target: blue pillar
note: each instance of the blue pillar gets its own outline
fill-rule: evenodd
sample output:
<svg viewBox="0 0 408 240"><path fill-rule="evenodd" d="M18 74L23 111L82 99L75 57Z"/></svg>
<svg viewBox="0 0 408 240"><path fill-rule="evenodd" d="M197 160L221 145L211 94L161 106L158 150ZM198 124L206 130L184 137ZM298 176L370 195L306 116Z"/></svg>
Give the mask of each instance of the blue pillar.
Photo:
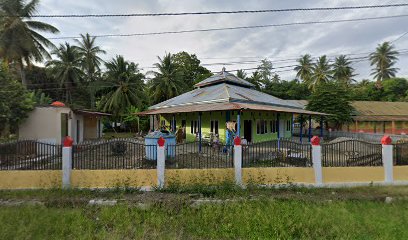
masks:
<svg viewBox="0 0 408 240"><path fill-rule="evenodd" d="M280 137L280 115L281 114L277 113L277 127L276 125L277 132L277 136L279 140Z"/></svg>
<svg viewBox="0 0 408 240"><path fill-rule="evenodd" d="M291 128L291 139L293 139L294 125L294 114L292 113Z"/></svg>
<svg viewBox="0 0 408 240"><path fill-rule="evenodd" d="M309 143L311 141L312 129L312 117L313 116L309 115L309 126L308 133L308 137Z"/></svg>
<svg viewBox="0 0 408 240"><path fill-rule="evenodd" d="M176 131L176 123L175 116L173 113L172 121L173 119L172 123L173 121L172 128L173 133L177 132Z"/></svg>
<svg viewBox="0 0 408 240"><path fill-rule="evenodd" d="M237 114L237 134L236 134L239 138L240 136L241 119L240 121L241 110L240 109Z"/></svg>
<svg viewBox="0 0 408 240"><path fill-rule="evenodd" d="M300 134L300 142L302 142L303 138L303 116L301 113L300 118L300 132L299 130Z"/></svg>
<svg viewBox="0 0 408 240"><path fill-rule="evenodd" d="M201 125L201 120L202 112L199 112L198 126L199 128L199 151L201 154L202 142L202 131L201 127L202 123Z"/></svg>
<svg viewBox="0 0 408 240"><path fill-rule="evenodd" d="M320 121L320 135L321 139L323 136L324 128L323 124L324 124L323 120L323 116L321 116Z"/></svg>

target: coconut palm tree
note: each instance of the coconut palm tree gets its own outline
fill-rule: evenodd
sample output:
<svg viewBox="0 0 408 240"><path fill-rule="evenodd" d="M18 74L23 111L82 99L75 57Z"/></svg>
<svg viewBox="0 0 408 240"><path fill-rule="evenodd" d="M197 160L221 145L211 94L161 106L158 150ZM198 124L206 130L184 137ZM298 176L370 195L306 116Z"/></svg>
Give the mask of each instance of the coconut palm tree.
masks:
<svg viewBox="0 0 408 240"><path fill-rule="evenodd" d="M276 73L275 73L272 78L271 82L276 83L280 83L281 81L281 80L280 76Z"/></svg>
<svg viewBox="0 0 408 240"><path fill-rule="evenodd" d="M387 42L378 45L375 52L371 53L369 56L371 66L374 66L371 73L377 81L377 87L381 88L381 83L384 79L388 79L395 76L398 70L398 68L393 67L398 59L398 51L394 50L394 46Z"/></svg>
<svg viewBox="0 0 408 240"><path fill-rule="evenodd" d="M251 83L255 85L255 89L260 90L261 88L262 76L258 71L254 71L251 76L247 80Z"/></svg>
<svg viewBox="0 0 408 240"><path fill-rule="evenodd" d="M311 77L314 70L314 65L312 61L312 58L310 54L306 54L302 56L297 60L298 64L294 69L297 72L296 77L301 79L302 81L308 85L310 85Z"/></svg>
<svg viewBox="0 0 408 240"><path fill-rule="evenodd" d="M336 57L335 61L333 65L333 78L340 83L344 84L346 86L350 86L351 83L356 81L352 78L355 76L353 67L351 67L351 63L349 59L345 55L341 55L337 57Z"/></svg>
<svg viewBox="0 0 408 240"><path fill-rule="evenodd" d="M311 78L311 80L309 86L310 89L315 89L316 86L322 83L325 83L332 79L332 68L327 59L326 55L322 55L324 56L320 56L314 64L313 68L313 72Z"/></svg>
<svg viewBox="0 0 408 240"><path fill-rule="evenodd" d="M154 75L154 78L150 82L150 89L152 97L153 102L156 103L169 99L178 95L182 93L185 88L183 81L177 70L177 66L174 62L172 54L168 53L162 58L158 57L159 62L154 64L158 71L154 71L148 72Z"/></svg>
<svg viewBox="0 0 408 240"><path fill-rule="evenodd" d="M51 68L51 71L55 79L60 80L60 84L65 90L65 98L67 103L72 103L72 99L71 94L74 88L80 84L84 74L81 68L81 59L80 54L78 50L75 46L71 46L68 42L60 45L58 49L52 51L52 54L56 56L56 59L51 60L46 63L46 66Z"/></svg>
<svg viewBox="0 0 408 240"><path fill-rule="evenodd" d="M91 82L95 80L95 73L99 71L100 71L100 64L104 62L103 61L98 55L103 54L107 53L94 43L96 42L95 41L96 37L91 37L88 32L86 35L81 34L81 40L75 39L75 40L78 45L78 49L82 59L83 68L85 73L86 73L86 81Z"/></svg>
<svg viewBox="0 0 408 240"><path fill-rule="evenodd" d="M236 76L242 79L246 79L247 77L247 73L245 72L246 71L241 69L237 71L237 75Z"/></svg>
<svg viewBox="0 0 408 240"><path fill-rule="evenodd" d="M146 99L144 92L144 81L143 83L144 75L140 71L137 64L127 61L121 56L117 56L105 64L107 69L100 87L102 96L99 107L104 111L113 113L117 117L123 115L132 106L140 106Z"/></svg>
<svg viewBox="0 0 408 240"><path fill-rule="evenodd" d="M20 73L22 83L25 85L27 84L25 75L23 61L29 66L32 60L39 62L44 60L44 58L49 59L50 55L46 48L56 48L51 41L41 35L38 31L43 32L55 33L59 32L58 29L49 24L39 21L30 20L38 7L39 0L32 0L27 3L23 0L1 0L0 9L0 14L4 16L0 20L0 57L8 64L15 62Z"/></svg>
<svg viewBox="0 0 408 240"><path fill-rule="evenodd" d="M87 32L86 35L81 34L81 40L75 39L75 40L78 45L78 49L81 56L82 62L82 68L86 75L85 80L88 84L87 86L90 94L91 102L91 108L95 108L95 97L96 93L98 84L93 84L97 79L99 75L100 71L100 64L104 62L98 55L107 53L95 44L96 37L91 37Z"/></svg>

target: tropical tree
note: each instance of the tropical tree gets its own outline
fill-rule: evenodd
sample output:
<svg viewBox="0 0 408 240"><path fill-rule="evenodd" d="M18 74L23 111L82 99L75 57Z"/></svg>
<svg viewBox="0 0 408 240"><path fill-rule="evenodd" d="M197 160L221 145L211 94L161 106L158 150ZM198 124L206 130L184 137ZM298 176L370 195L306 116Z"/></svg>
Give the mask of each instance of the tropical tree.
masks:
<svg viewBox="0 0 408 240"><path fill-rule="evenodd" d="M34 91L30 92L30 95L33 100L34 103L35 101L35 104L40 106L43 105L48 105L52 103L52 99L50 97L40 90L38 91Z"/></svg>
<svg viewBox="0 0 408 240"><path fill-rule="evenodd" d="M246 71L241 69L237 71L237 75L236 76L242 79L246 79L247 77L247 73L245 72Z"/></svg>
<svg viewBox="0 0 408 240"><path fill-rule="evenodd" d="M15 62L20 73L22 83L26 85L27 83L24 70L24 63L30 65L33 60L38 62L51 58L46 48L55 48L54 44L38 32L58 33L58 29L49 24L39 21L30 20L38 7L39 0L32 0L27 3L23 0L2 0L0 6L0 14L3 15L0 19L0 57L8 64Z"/></svg>
<svg viewBox="0 0 408 240"><path fill-rule="evenodd" d="M275 73L272 78L271 81L271 82L276 83L280 83L281 79L279 75Z"/></svg>
<svg viewBox="0 0 408 240"><path fill-rule="evenodd" d="M9 73L5 67L0 67L0 87L1 85L0 94L0 137L8 137L10 133L13 133L17 130L19 123L27 117L29 112L33 109L34 104L33 97L21 83L13 78L13 76Z"/></svg>
<svg viewBox="0 0 408 240"><path fill-rule="evenodd" d="M87 32L86 35L81 34L81 40L74 39L78 45L78 50L81 57L81 62L82 68L85 73L85 78L86 86L90 96L91 100L90 102L91 108L95 108L95 99L96 91L99 89L95 87L95 84L88 84L96 81L100 74L100 66L103 61L99 56L99 55L107 53L95 44L96 37L91 37Z"/></svg>
<svg viewBox="0 0 408 240"><path fill-rule="evenodd" d="M99 107L102 111L113 113L115 117L119 117L127 113L131 106L141 106L146 100L144 92L145 89L143 80L144 76L140 71L137 64L127 61L121 56L117 56L105 64L107 69L104 75L104 79L101 83L99 92L102 96Z"/></svg>
<svg viewBox="0 0 408 240"><path fill-rule="evenodd" d="M100 69L100 64L104 62L98 55L107 53L95 44L96 37L91 37L88 32L86 35L81 34L81 40L75 39L75 40L78 45L78 51L81 57L81 61L82 67L86 75L86 81L89 82L95 81L95 75Z"/></svg>
<svg viewBox="0 0 408 240"><path fill-rule="evenodd" d="M355 76L353 67L351 67L351 63L349 59L345 55L341 55L337 57L336 57L335 61L333 65L333 78L340 83L344 84L346 86L350 86L351 83L355 81L353 78Z"/></svg>
<svg viewBox="0 0 408 240"><path fill-rule="evenodd" d="M297 72L296 77L300 79L305 83L308 85L310 85L312 75L314 71L314 65L312 61L312 58L310 54L306 54L302 56L297 60L298 64L294 69Z"/></svg>
<svg viewBox="0 0 408 240"><path fill-rule="evenodd" d="M51 60L46 63L46 67L51 67L51 71L54 77L60 81L60 85L65 89L65 101L68 103L72 103L72 92L75 87L80 84L84 74L81 68L82 64L81 56L78 49L74 46L72 46L68 43L60 44L59 48L53 51L52 54L56 56L56 59Z"/></svg>
<svg viewBox="0 0 408 240"><path fill-rule="evenodd" d="M345 86L336 82L323 82L316 86L315 90L310 97L306 109L312 111L322 112L330 114L330 115L324 117L327 122L326 126L331 126L336 129L340 129L341 125L352 121L351 115L354 109L351 105L350 100L349 93Z"/></svg>
<svg viewBox="0 0 408 240"><path fill-rule="evenodd" d="M320 56L314 64L313 71L311 78L311 83L310 81L309 88L314 90L316 86L322 83L325 83L329 81L332 77L332 68L328 61L326 56L324 55Z"/></svg>
<svg viewBox="0 0 408 240"><path fill-rule="evenodd" d="M135 115L139 112L140 112L138 108L132 105L127 109L127 111L123 117L123 123L125 123L132 133L132 131L135 132L141 131L140 130L140 117L137 115Z"/></svg>
<svg viewBox="0 0 408 240"><path fill-rule="evenodd" d="M27 86L27 89L34 91L41 92L48 96L52 99L56 99L61 98L59 97L65 93L61 89L57 89L59 84L59 78L58 80L54 77L52 73L52 69L44 67L39 67L34 65L26 69L26 80L31 84Z"/></svg>
<svg viewBox="0 0 408 240"><path fill-rule="evenodd" d="M273 66L271 61L266 58L262 60L261 59L261 63L257 68L257 70L261 76L261 81L263 85L265 85L269 83L271 81L272 75Z"/></svg>
<svg viewBox="0 0 408 240"><path fill-rule="evenodd" d="M285 99L307 99L310 95L310 91L305 83L301 82L297 79L293 79L295 80L288 81L284 80L280 80L279 82L273 81L269 84L268 84L264 90L267 93L280 98Z"/></svg>
<svg viewBox="0 0 408 240"><path fill-rule="evenodd" d="M258 72L260 71L254 71L250 77L246 79L249 81L249 82L255 85L255 89L260 90L261 86L262 77L260 73Z"/></svg>
<svg viewBox="0 0 408 240"><path fill-rule="evenodd" d="M181 92L185 92L193 88L194 84L210 76L211 76L211 72L204 67L200 65L201 61L197 57L195 54L190 54L184 51L182 51L173 55L173 61L176 66L179 75L182 80L187 88Z"/></svg>
<svg viewBox="0 0 408 240"><path fill-rule="evenodd" d="M154 77L150 82L150 90L152 98L153 103L157 103L174 97L182 93L186 87L178 70L177 65L174 61L174 56L169 53L162 58L158 57L159 62L154 64L158 71L154 71L148 72L154 75Z"/></svg>
<svg viewBox="0 0 408 240"><path fill-rule="evenodd" d="M381 83L384 79L388 79L395 76L398 70L399 69L394 67L398 59L398 51L394 50L394 46L387 42L378 45L375 52L371 53L369 56L371 66L374 66L371 73L377 81L377 87L381 89Z"/></svg>

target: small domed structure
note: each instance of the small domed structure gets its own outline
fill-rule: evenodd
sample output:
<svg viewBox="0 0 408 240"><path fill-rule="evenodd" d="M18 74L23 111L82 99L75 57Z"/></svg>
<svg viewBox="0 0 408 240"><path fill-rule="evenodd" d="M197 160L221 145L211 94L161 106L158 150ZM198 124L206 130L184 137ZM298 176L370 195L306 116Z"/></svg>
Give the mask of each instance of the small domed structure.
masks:
<svg viewBox="0 0 408 240"><path fill-rule="evenodd" d="M59 101L53 101L55 102L51 103L51 106L58 107L65 107L65 104Z"/></svg>

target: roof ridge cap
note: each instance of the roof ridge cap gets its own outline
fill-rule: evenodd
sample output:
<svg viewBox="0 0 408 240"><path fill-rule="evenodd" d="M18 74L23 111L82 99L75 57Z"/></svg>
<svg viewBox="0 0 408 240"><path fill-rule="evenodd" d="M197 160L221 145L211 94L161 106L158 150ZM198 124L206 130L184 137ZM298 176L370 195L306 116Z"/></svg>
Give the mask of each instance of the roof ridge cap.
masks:
<svg viewBox="0 0 408 240"><path fill-rule="evenodd" d="M229 87L226 83L222 83L225 85L223 86L225 91L227 95L228 100L231 100L231 96L229 92Z"/></svg>

